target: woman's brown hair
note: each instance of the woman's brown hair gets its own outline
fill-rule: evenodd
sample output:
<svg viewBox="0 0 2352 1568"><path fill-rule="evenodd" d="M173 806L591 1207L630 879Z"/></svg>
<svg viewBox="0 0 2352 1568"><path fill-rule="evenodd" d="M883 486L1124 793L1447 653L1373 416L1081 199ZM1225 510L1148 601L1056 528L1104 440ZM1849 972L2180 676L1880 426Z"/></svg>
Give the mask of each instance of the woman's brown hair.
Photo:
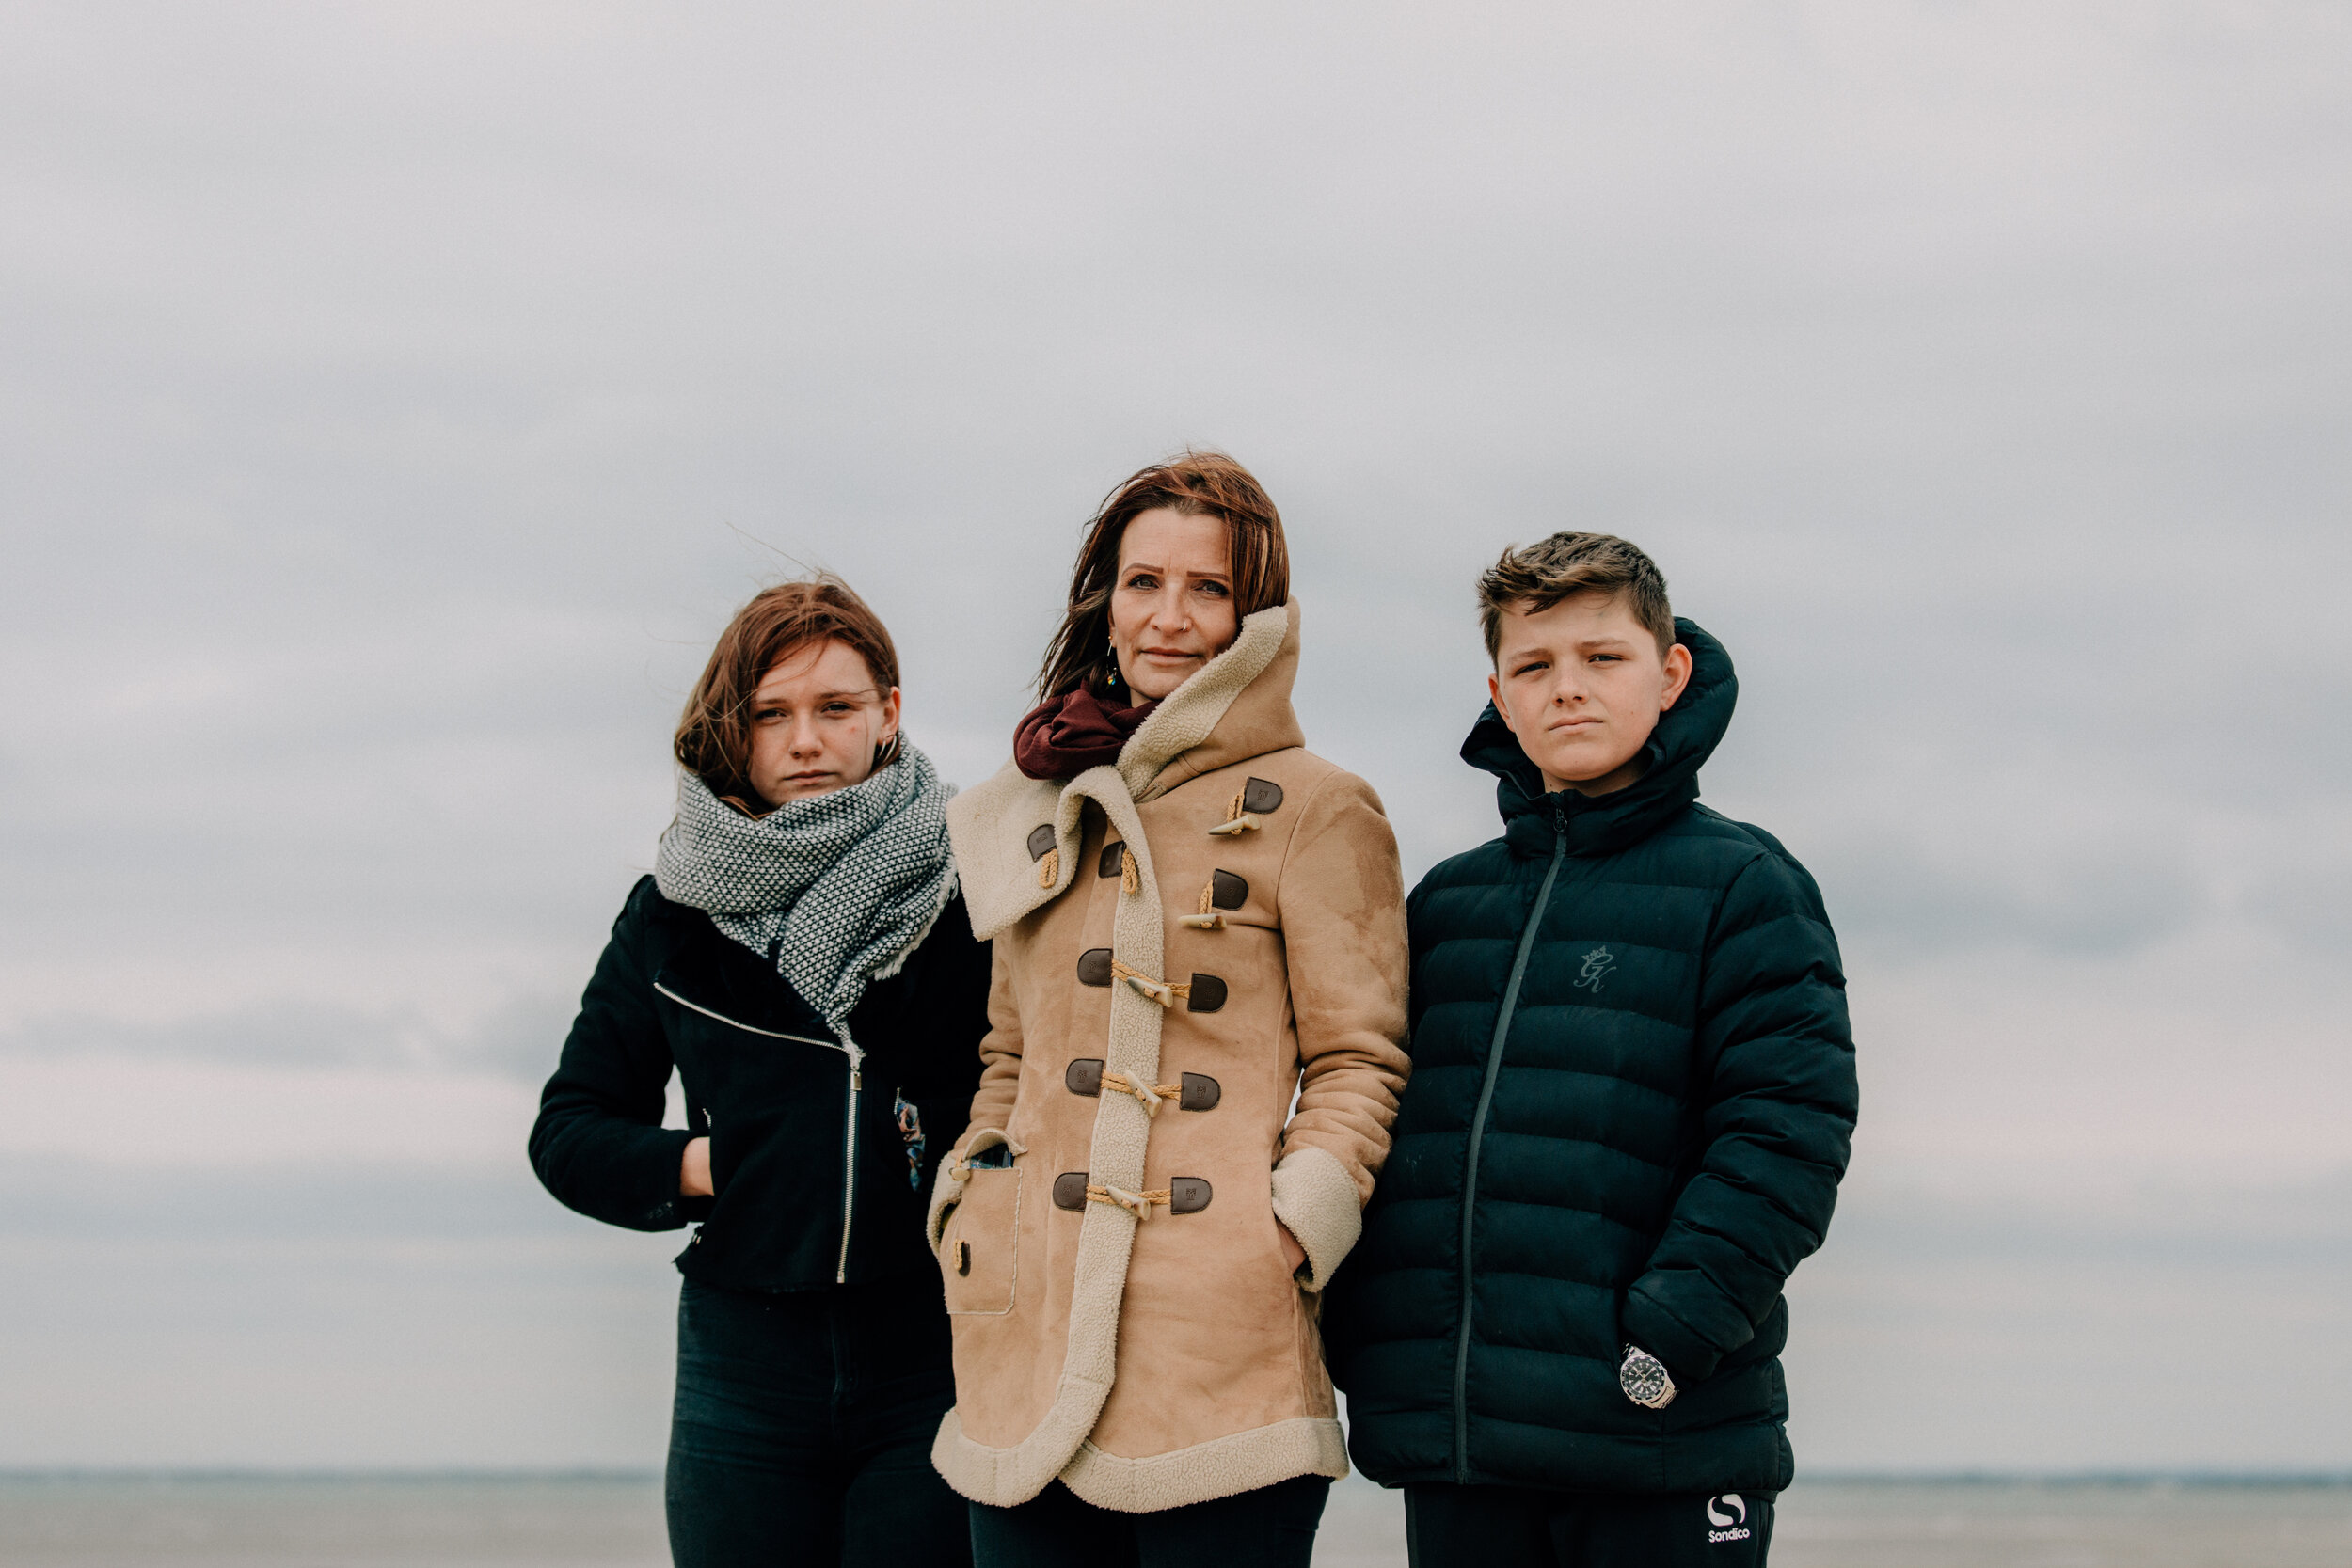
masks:
<svg viewBox="0 0 2352 1568"><path fill-rule="evenodd" d="M878 615L841 579L830 574L782 583L763 590L743 606L723 631L686 705L674 743L677 762L701 777L716 796L755 798L749 775L751 700L764 675L798 649L828 641L838 641L862 657L882 697L900 682L894 643ZM874 760L877 768L897 757L896 737Z"/></svg>
<svg viewBox="0 0 2352 1568"><path fill-rule="evenodd" d="M1239 464L1222 452L1187 451L1176 459L1139 470L1113 489L1089 521L1072 579L1065 620L1049 643L1039 676L1038 695L1046 701L1084 685L1101 694L1110 667L1109 605L1117 579L1120 546L1127 524L1139 514L1164 508L1185 515L1216 515L1227 522L1235 608L1242 617L1289 601L1289 561L1279 514L1263 486Z"/></svg>

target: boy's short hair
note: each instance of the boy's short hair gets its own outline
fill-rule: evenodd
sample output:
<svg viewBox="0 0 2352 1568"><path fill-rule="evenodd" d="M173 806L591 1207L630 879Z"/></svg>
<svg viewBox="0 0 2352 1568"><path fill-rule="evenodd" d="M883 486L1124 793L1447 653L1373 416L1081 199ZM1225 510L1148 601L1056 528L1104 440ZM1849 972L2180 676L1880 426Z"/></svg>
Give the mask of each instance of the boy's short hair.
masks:
<svg viewBox="0 0 2352 1568"><path fill-rule="evenodd" d="M1656 639L1661 657L1675 644L1675 626L1665 578L1648 554L1626 540L1608 534L1562 531L1531 546L1507 547L1494 565L1480 575L1478 593L1481 625L1490 661L1499 658L1502 611L1514 608L1532 614L1550 608L1579 593L1592 591L1625 597L1633 615Z"/></svg>

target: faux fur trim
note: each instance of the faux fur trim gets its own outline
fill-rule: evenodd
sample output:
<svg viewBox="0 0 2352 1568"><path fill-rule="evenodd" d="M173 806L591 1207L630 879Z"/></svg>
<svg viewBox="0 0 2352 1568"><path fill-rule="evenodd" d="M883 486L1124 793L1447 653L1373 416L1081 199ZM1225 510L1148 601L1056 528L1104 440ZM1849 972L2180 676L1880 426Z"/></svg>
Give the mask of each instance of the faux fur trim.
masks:
<svg viewBox="0 0 2352 1568"><path fill-rule="evenodd" d="M1054 899L1074 880L1081 799L1065 796L1066 786L1048 781L1030 780L1009 760L993 778L949 800L947 814L950 844L977 940L989 941L1025 915ZM1057 876L1046 886L1039 886L1037 861L1027 853L1026 837L1038 825L1055 824L1058 850ZM1089 771L1117 777L1115 771L1106 768Z"/></svg>
<svg viewBox="0 0 2352 1568"><path fill-rule="evenodd" d="M1343 1429L1333 1418L1300 1417L1166 1453L1138 1459L1110 1455L1090 1441L1084 1443L1059 1477L1073 1493L1094 1506L1127 1513L1152 1513L1234 1495L1310 1473L1340 1479L1349 1474Z"/></svg>
<svg viewBox="0 0 2352 1568"><path fill-rule="evenodd" d="M1303 1146L1285 1153L1272 1174L1272 1208L1307 1254L1309 1267L1299 1283L1306 1291L1320 1291L1361 1234L1361 1205L1354 1180L1335 1156L1320 1147Z"/></svg>

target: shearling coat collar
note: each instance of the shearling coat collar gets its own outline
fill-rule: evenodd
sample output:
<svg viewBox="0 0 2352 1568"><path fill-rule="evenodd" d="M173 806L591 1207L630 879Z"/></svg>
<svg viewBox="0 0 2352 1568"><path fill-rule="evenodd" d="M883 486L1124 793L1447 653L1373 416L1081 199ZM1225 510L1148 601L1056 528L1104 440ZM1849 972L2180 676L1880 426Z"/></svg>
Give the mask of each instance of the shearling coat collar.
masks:
<svg viewBox="0 0 2352 1568"><path fill-rule="evenodd" d="M1069 781L1030 780L1010 761L985 784L960 795L949 805L950 833L976 934L983 942L1061 894L1075 877L1085 799L1101 797L1115 777L1119 792L1141 805L1208 771L1305 742L1290 698L1298 661L1300 615L1295 600L1245 617L1236 641L1167 698L1128 740L1115 767L1092 768ZM1041 879L1029 835L1041 821L1056 828L1053 877Z"/></svg>

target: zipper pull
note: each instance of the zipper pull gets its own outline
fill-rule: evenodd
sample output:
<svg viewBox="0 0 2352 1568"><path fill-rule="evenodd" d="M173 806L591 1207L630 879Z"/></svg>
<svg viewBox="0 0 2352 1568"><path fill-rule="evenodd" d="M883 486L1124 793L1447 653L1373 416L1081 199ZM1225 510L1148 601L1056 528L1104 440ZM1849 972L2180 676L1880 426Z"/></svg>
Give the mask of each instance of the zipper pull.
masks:
<svg viewBox="0 0 2352 1568"><path fill-rule="evenodd" d="M850 1078L850 1087L853 1093L862 1091L862 1069L853 1064Z"/></svg>

